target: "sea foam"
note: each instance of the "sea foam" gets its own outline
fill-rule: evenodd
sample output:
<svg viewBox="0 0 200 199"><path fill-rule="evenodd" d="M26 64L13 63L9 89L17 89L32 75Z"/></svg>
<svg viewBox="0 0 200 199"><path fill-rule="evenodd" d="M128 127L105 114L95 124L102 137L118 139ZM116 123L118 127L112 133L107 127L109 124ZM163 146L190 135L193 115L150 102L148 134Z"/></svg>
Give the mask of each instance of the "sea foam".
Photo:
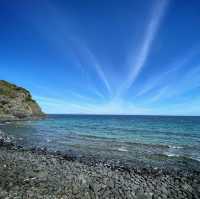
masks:
<svg viewBox="0 0 200 199"><path fill-rule="evenodd" d="M124 147L123 146L119 148L116 150L123 152L127 152L128 150Z"/></svg>

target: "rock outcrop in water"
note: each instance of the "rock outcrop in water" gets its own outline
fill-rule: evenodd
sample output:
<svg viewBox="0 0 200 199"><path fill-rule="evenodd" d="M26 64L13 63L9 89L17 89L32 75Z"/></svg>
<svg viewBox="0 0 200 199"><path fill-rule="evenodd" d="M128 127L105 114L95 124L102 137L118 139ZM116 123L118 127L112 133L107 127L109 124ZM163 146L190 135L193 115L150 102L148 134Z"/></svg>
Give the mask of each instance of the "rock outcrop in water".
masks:
<svg viewBox="0 0 200 199"><path fill-rule="evenodd" d="M35 100L33 100L31 95L29 91L21 87L19 87L6 81L2 80L0 80L0 121L16 120L32 118L36 118L44 116L44 114L39 106Z"/></svg>

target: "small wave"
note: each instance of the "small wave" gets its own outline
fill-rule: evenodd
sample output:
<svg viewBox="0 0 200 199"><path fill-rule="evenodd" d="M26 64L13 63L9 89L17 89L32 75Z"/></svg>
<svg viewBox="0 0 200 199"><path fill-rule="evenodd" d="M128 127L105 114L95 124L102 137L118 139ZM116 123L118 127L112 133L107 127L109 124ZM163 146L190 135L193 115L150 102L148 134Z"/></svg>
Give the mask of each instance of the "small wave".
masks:
<svg viewBox="0 0 200 199"><path fill-rule="evenodd" d="M163 154L169 157L180 157L180 155L168 152L166 152Z"/></svg>
<svg viewBox="0 0 200 199"><path fill-rule="evenodd" d="M183 147L182 146L178 146L168 145L169 148L176 149L182 149Z"/></svg>
<svg viewBox="0 0 200 199"><path fill-rule="evenodd" d="M168 157L172 157L185 158L187 159L196 161L200 162L200 157L196 157L181 155L177 154L168 152L162 154Z"/></svg>
<svg viewBox="0 0 200 199"><path fill-rule="evenodd" d="M125 147L121 147L116 150L123 152L127 152L128 151Z"/></svg>
<svg viewBox="0 0 200 199"><path fill-rule="evenodd" d="M200 162L200 156L199 158L195 158L196 161Z"/></svg>
<svg viewBox="0 0 200 199"><path fill-rule="evenodd" d="M5 124L11 124L11 122L7 122L9 121L5 122Z"/></svg>
<svg viewBox="0 0 200 199"><path fill-rule="evenodd" d="M180 146L175 146L164 144L152 143L154 144L148 143L144 143L138 139L132 140L134 141L120 140L120 138L112 137L106 137L98 135L92 135L84 134L74 133L75 132L68 134L64 137L69 138L76 139L93 140L107 142L114 142L119 144L123 144L131 146L147 147L156 148L160 148L166 149L168 148L175 149L184 148Z"/></svg>
<svg viewBox="0 0 200 199"><path fill-rule="evenodd" d="M48 143L51 142L51 141L52 140L47 138L46 140Z"/></svg>

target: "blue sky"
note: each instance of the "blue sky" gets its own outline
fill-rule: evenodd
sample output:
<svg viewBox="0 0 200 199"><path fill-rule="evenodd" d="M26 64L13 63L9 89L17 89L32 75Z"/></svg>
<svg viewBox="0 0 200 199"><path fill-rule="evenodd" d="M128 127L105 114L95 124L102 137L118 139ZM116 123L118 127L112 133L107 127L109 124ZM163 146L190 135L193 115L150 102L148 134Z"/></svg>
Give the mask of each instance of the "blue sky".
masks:
<svg viewBox="0 0 200 199"><path fill-rule="evenodd" d="M78 113L101 114L151 114L174 115L200 115L200 13L200 0L183 1L175 0L100 0L42 0L29 1L25 0L13 1L0 0L0 79L7 80L24 87L30 90L33 96L39 103L44 111L48 113Z"/></svg>

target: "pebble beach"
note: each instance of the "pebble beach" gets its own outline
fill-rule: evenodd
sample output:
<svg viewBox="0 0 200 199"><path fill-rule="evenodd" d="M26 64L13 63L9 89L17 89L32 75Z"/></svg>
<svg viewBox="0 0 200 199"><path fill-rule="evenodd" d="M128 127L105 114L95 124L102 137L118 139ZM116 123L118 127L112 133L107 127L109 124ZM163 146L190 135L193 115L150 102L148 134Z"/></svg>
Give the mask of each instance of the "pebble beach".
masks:
<svg viewBox="0 0 200 199"><path fill-rule="evenodd" d="M69 199L73 198L79 199L111 198L144 199L163 199L167 198L174 199L196 199L200 198L200 173L196 171L185 172L169 170L169 171L157 168L143 168L139 169L113 168L100 163L89 164L83 163L70 157L48 153L44 150L26 150L9 142L10 140L6 138L1 138L0 157L0 198L14 198L19 199L24 198Z"/></svg>

